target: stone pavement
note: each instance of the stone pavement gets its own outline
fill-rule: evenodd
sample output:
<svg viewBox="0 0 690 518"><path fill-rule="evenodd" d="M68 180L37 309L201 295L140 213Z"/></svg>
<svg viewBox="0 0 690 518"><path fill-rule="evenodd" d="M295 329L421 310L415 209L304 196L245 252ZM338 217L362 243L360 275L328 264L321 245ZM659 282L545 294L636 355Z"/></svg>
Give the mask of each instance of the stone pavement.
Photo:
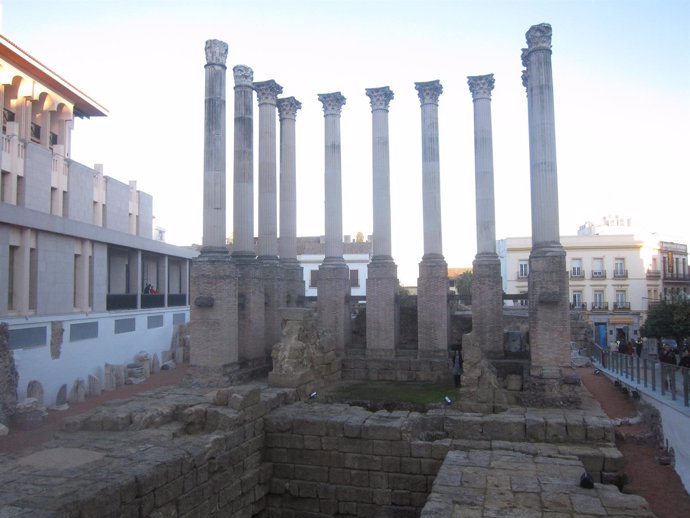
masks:
<svg viewBox="0 0 690 518"><path fill-rule="evenodd" d="M525 453L506 451L453 451L448 453L438 473L428 500L421 514L421 518L473 518L496 517L529 518L574 518L597 517L622 518L654 516L645 500L638 496L621 493L616 486L596 483L592 489L581 488L579 484L580 478L584 470L581 461L571 456L533 456Z"/></svg>

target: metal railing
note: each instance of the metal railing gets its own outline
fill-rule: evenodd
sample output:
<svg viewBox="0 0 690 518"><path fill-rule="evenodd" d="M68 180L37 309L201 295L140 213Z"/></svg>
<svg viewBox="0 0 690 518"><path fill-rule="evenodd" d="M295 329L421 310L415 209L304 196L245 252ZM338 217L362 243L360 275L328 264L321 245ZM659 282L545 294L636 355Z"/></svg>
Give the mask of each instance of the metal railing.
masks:
<svg viewBox="0 0 690 518"><path fill-rule="evenodd" d="M627 382L636 384L659 394L664 397L670 397L673 402L682 397L684 406L690 406L690 369L658 361L658 360L635 355L604 351L599 346L593 346L592 351L593 360L620 379L623 383Z"/></svg>
<svg viewBox="0 0 690 518"><path fill-rule="evenodd" d="M592 302L591 306L591 310L594 311L607 311L608 309L608 302Z"/></svg>
<svg viewBox="0 0 690 518"><path fill-rule="evenodd" d="M630 302L614 302L613 305L613 310L616 311L629 311L630 309Z"/></svg>

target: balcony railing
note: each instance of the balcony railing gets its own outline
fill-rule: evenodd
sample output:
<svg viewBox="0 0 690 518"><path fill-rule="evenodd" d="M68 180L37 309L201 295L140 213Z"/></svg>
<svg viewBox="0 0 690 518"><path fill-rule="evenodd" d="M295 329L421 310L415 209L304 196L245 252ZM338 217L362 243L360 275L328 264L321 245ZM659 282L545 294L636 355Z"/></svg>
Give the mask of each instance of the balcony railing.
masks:
<svg viewBox="0 0 690 518"><path fill-rule="evenodd" d="M630 309L630 302L614 302L613 306L613 310L616 311L629 311Z"/></svg>
<svg viewBox="0 0 690 518"><path fill-rule="evenodd" d="M179 294L168 294L168 306L175 307L187 305L187 293L181 293Z"/></svg>
<svg viewBox="0 0 690 518"><path fill-rule="evenodd" d="M572 268L570 272L570 278L573 279L584 279L585 277L585 271L580 268Z"/></svg>
<svg viewBox="0 0 690 518"><path fill-rule="evenodd" d="M607 311L608 309L608 302L593 302L591 305L591 310L594 311Z"/></svg>
<svg viewBox="0 0 690 518"><path fill-rule="evenodd" d="M592 270L591 274L591 278L594 279L605 279L607 275L606 274L606 270Z"/></svg>
<svg viewBox="0 0 690 518"><path fill-rule="evenodd" d="M625 270L617 269L613 271L613 275L614 279L624 279L628 278L628 270Z"/></svg>
<svg viewBox="0 0 690 518"><path fill-rule="evenodd" d="M683 282L690 282L690 274L686 273L678 272L671 272L663 271L663 279L666 280L676 281Z"/></svg>
<svg viewBox="0 0 690 518"><path fill-rule="evenodd" d="M108 294L106 298L106 307L107 311L120 310L137 309L137 294Z"/></svg>
<svg viewBox="0 0 690 518"><path fill-rule="evenodd" d="M570 309L581 310L586 310L587 308L587 303L583 302L581 303L576 304L574 303L570 303Z"/></svg>
<svg viewBox="0 0 690 518"><path fill-rule="evenodd" d="M658 270L652 270L650 269L646 271L646 278L649 280L657 280L661 278L661 272Z"/></svg>
<svg viewBox="0 0 690 518"><path fill-rule="evenodd" d="M141 294L141 308L157 308L165 306L165 294Z"/></svg>

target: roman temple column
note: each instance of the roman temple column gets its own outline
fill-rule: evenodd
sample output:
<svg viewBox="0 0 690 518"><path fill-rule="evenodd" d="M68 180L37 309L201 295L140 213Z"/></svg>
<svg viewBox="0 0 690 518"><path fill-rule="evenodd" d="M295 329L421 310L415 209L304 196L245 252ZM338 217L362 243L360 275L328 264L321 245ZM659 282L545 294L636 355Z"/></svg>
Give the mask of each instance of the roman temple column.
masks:
<svg viewBox="0 0 690 518"><path fill-rule="evenodd" d="M257 95L259 110L259 156L258 160L259 188L259 220L258 257L264 282L265 328L264 353L270 358L272 346L281 340L281 320L279 308L284 305L284 284L278 256L277 219L277 144L276 135L277 111L277 95L283 91L282 87L273 80L253 83ZM261 344L255 344L258 348Z"/></svg>
<svg viewBox="0 0 690 518"><path fill-rule="evenodd" d="M394 357L398 338L399 307L397 301L398 288L397 267L392 258L389 138L388 110L390 101L394 98L393 92L387 87L366 89L366 94L370 99L372 114L373 207L373 226L374 232L372 261L368 264L366 319L367 333L367 346L366 353L368 357Z"/></svg>
<svg viewBox="0 0 690 518"><path fill-rule="evenodd" d="M253 72L250 67L243 65L238 65L233 68L234 80L234 186L233 197L233 248L232 257L239 259L247 258L254 260L256 256L254 241L254 200L253 165Z"/></svg>
<svg viewBox="0 0 690 518"><path fill-rule="evenodd" d="M202 252L227 254L225 228L226 230L226 156L225 152L226 124L226 102L225 98L226 84L226 74L227 44L218 40L207 40L206 45L207 63L205 67L205 110L204 155L203 223Z"/></svg>
<svg viewBox="0 0 690 518"><path fill-rule="evenodd" d="M227 252L225 241L225 80L228 45L220 40L208 40L205 45L206 59L205 74L204 175L203 237L201 254L192 263L190 294L191 304L190 327L190 362L195 375L208 378L209 383L223 384L227 382L232 371L237 368L238 354L238 312L237 271Z"/></svg>
<svg viewBox="0 0 690 518"><path fill-rule="evenodd" d="M280 259L284 274L286 291L283 306L295 306L302 303L305 292L305 286L302 268L297 260L296 217L296 113L301 107L301 103L293 97L277 99L277 105L280 123L280 212L278 248Z"/></svg>
<svg viewBox="0 0 690 518"><path fill-rule="evenodd" d="M341 357L350 341L350 289L349 270L343 258L342 203L341 152L340 118L342 106L347 102L340 92L317 95L323 106L325 131L325 258L319 268L317 281L319 326L324 333L322 341L327 349L333 348Z"/></svg>
<svg viewBox="0 0 690 518"><path fill-rule="evenodd" d="M473 263L472 300L472 327L484 356L491 358L503 358L503 309L501 272L500 263L496 250L495 216L491 104L491 92L495 86L493 74L468 77L468 85L473 98L474 114L475 185L476 209L477 254Z"/></svg>
<svg viewBox="0 0 690 518"><path fill-rule="evenodd" d="M555 384L564 376L562 370L570 365L570 332L568 279L565 250L560 243L553 87L551 59L551 25L541 24L531 27L526 34L527 48L523 50L522 59L525 70L523 77L527 91L528 105L532 231L532 249L529 262L528 291L531 362L531 376L540 383Z"/></svg>
<svg viewBox="0 0 690 518"><path fill-rule="evenodd" d="M265 338L265 300L261 266L257 261L254 237L254 152L253 139L254 117L253 106L254 94L253 69L244 65L237 65L233 68L234 78L234 139L233 248L232 257L235 262L238 274L238 297L240 302L238 306L239 359L242 364L251 364L265 357L263 345Z"/></svg>
<svg viewBox="0 0 690 518"><path fill-rule="evenodd" d="M448 338L448 307L447 303L448 287L447 265L442 254L442 240L438 116L438 99L443 90L439 80L415 83L421 105L422 147L422 178L424 254L419 266L418 293L418 353L420 357L437 358L447 358Z"/></svg>

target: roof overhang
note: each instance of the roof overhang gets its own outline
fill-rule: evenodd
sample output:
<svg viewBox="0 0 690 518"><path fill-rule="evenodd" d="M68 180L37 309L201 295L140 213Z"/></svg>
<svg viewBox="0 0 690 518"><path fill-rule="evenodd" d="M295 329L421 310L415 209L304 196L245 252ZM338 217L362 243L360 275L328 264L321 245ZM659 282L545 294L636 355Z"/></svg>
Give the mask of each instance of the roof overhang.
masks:
<svg viewBox="0 0 690 518"><path fill-rule="evenodd" d="M82 92L74 86L0 34L0 56L8 61L31 77L50 88L70 101L74 103L74 115L83 118L87 118L107 115L108 110Z"/></svg>

